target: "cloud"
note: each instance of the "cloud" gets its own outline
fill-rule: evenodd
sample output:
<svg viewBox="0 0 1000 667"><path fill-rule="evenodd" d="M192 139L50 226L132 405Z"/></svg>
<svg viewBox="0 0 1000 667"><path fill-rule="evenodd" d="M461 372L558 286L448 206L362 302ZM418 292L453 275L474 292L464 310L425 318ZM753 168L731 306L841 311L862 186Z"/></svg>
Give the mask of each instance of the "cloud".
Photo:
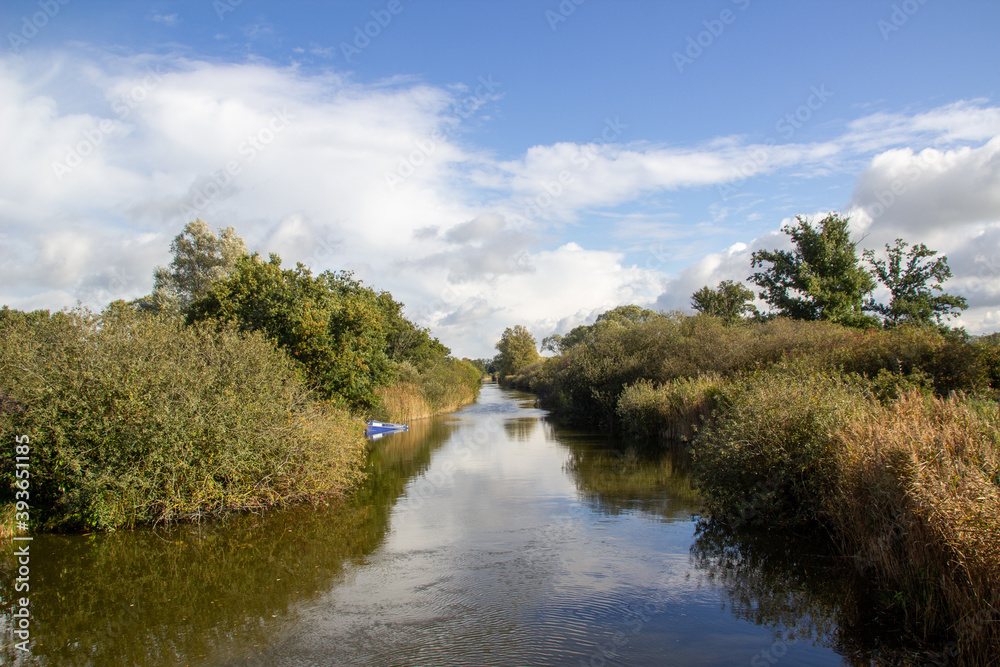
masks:
<svg viewBox="0 0 1000 667"><path fill-rule="evenodd" d="M175 27L179 22L178 14L174 13L169 15L155 14L152 16L152 20L156 22L161 23L169 27Z"/></svg>
<svg viewBox="0 0 1000 667"><path fill-rule="evenodd" d="M287 266L301 260L315 270L354 269L359 277L407 304L409 313L459 353L480 357L506 327L521 321L542 336L623 303L685 309L690 292L723 279L746 280L750 251L784 236L754 226L742 244L702 257L675 274L666 273L666 262L686 260L697 246L682 241L721 231L720 221L752 214L734 202L711 210L701 227L690 223L673 206L645 205L656 192L695 191L778 173L797 179L849 168L863 156L865 164L850 204L863 214L881 189L929 151L936 151L941 162L872 223L872 240L877 230L906 226L917 242L941 232L943 220L966 226L962 238L987 250L996 237L998 111L978 100L910 115L877 114L852 122L838 138L811 144L749 144L743 137L717 137L692 146L651 145L611 118L594 141L527 147L513 159L498 159L456 130L456 122L488 122L497 92L468 101L469 86L437 86L401 78L363 84L333 70L308 71L263 63L221 64L175 55L134 54L126 58L87 47L0 61L0 150L14 169L0 170L5 229L0 258L0 301L21 308L73 305L77 299L102 307L111 298L134 298L150 291L154 266L169 262L169 242L186 223L198 215L215 228L233 225L252 250L280 253ZM607 246L609 236L641 248L655 242L664 245L661 255L644 267ZM956 267L975 247L954 244L956 276L975 277L975 258L970 269ZM982 318L997 310L983 288Z"/></svg>
<svg viewBox="0 0 1000 667"><path fill-rule="evenodd" d="M932 230L1000 219L1000 135L979 146L943 150L929 148L916 152L908 148L881 152L858 177L851 199L851 207L863 210L872 220L871 229L921 233Z"/></svg>

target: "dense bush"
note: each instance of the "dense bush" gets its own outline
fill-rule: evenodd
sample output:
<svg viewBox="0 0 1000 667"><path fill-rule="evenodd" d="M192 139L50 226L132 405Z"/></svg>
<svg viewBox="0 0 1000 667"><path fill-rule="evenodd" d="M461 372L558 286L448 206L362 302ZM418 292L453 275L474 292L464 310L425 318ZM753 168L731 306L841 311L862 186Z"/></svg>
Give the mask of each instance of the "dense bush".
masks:
<svg viewBox="0 0 1000 667"><path fill-rule="evenodd" d="M527 367L506 381L512 386L537 393L542 403L563 420L582 424L621 427L620 401L626 388L642 381L658 386L707 374L733 380L766 370L781 362L797 359L820 374L843 371L881 384L880 395L897 396L896 384L904 388L925 387L944 397L953 391L995 395L1000 387L1000 347L991 341L973 342L956 333L947 333L935 327L905 327L861 331L830 322L814 322L779 318L764 322L747 322L729 326L720 318L707 315L687 316L672 312L638 320L608 319L573 330L575 343L565 348L562 354Z"/></svg>
<svg viewBox="0 0 1000 667"><path fill-rule="evenodd" d="M187 322L216 321L235 324L242 331L262 332L301 363L311 383L325 399L356 411L368 410L377 404L376 389L393 381L392 368L387 352L388 320L381 295L357 281L347 272L324 272L315 276L301 263L294 269L282 269L280 257L272 254L266 263L255 254L239 257L229 275L213 283L206 296L193 302L187 310Z"/></svg>
<svg viewBox="0 0 1000 667"><path fill-rule="evenodd" d="M813 522L823 519L824 499L829 497L837 479L837 462L833 438L837 429L866 409L871 400L862 382L815 371L795 362L728 386L723 392L711 426L701 432L692 446L695 480L712 514L752 525L783 526Z"/></svg>
<svg viewBox="0 0 1000 667"><path fill-rule="evenodd" d="M623 431L630 435L648 439L660 438L689 441L710 416L723 389L724 381L717 375L710 374L694 378L683 378L657 386L651 381L645 380L626 386L619 398L617 409L617 415Z"/></svg>
<svg viewBox="0 0 1000 667"><path fill-rule="evenodd" d="M954 396L945 400L913 392L887 406L872 406L869 412L848 420L834 435L839 481L827 497L825 511L844 543L846 551L887 590L896 592L888 601L891 607L926 634L951 631L958 639L963 654L986 654L1000 646L1000 600L995 583L1000 580L1000 408L993 402L969 400Z"/></svg>
<svg viewBox="0 0 1000 667"><path fill-rule="evenodd" d="M366 451L362 423L340 410L312 403L295 364L260 333L242 334L233 327L202 324L187 327L177 321L140 313L117 305L98 316L82 310L54 314L5 311L0 319L0 394L4 395L0 435L7 442L24 433L31 438L31 517L44 527L92 527L106 529L284 504L316 496L342 493L358 480ZM13 458L5 457L0 468L4 497L13 498Z"/></svg>

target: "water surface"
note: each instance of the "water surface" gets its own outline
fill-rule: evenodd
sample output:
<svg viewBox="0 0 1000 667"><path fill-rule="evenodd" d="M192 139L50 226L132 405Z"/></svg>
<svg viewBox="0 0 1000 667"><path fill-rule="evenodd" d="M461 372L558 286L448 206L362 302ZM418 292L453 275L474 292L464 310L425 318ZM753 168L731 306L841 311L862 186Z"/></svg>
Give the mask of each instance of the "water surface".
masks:
<svg viewBox="0 0 1000 667"><path fill-rule="evenodd" d="M218 524L84 536L37 536L32 546L33 653L28 660L5 647L3 657L28 665L765 665L852 665L838 619L836 580L829 577L825 556L771 534L749 541L703 525L683 456L647 453L626 443L553 426L528 396L485 385L479 401L455 414L411 425L410 432L385 437L373 446L369 480L358 495L345 504L240 517Z"/></svg>

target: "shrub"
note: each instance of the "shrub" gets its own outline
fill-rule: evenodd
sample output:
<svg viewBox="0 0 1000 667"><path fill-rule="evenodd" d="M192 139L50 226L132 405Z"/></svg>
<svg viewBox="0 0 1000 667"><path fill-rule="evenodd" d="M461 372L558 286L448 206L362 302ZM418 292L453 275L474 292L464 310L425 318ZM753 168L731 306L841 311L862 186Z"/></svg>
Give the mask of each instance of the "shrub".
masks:
<svg viewBox="0 0 1000 667"><path fill-rule="evenodd" d="M691 439L710 415L723 386L723 380L717 375L711 374L692 379L681 379L658 386L646 379L625 387L618 401L617 413L623 430L631 435L643 438L662 438L687 441Z"/></svg>
<svg viewBox="0 0 1000 667"><path fill-rule="evenodd" d="M728 386L719 397L719 407L709 428L702 430L693 446L693 475L712 515L742 523L776 526L794 525L822 520L825 499L836 482L837 465L833 436L838 427L868 406L868 394L857 381L837 375L812 371L799 364L787 364L774 370Z"/></svg>
<svg viewBox="0 0 1000 667"><path fill-rule="evenodd" d="M8 314L0 320L0 390L14 407L0 413L0 434L7 442L20 433L31 437L31 517L44 527L109 529L285 504L322 495L341 494L359 480L366 450L362 423L342 411L312 402L293 362L260 333L242 334L232 327L203 324L190 326L117 306L97 317L89 312ZM3 496L13 497L14 472L11 456L0 463Z"/></svg>
<svg viewBox="0 0 1000 667"><path fill-rule="evenodd" d="M875 406L870 414L849 419L835 437L840 480L828 503L828 512L849 553L878 580L884 590L897 591L891 602L900 614L927 634L951 631L957 637L962 654L983 654L1000 646L1000 602L995 585L1000 579L1000 410L996 404L954 397L942 399L911 392L890 406Z"/></svg>

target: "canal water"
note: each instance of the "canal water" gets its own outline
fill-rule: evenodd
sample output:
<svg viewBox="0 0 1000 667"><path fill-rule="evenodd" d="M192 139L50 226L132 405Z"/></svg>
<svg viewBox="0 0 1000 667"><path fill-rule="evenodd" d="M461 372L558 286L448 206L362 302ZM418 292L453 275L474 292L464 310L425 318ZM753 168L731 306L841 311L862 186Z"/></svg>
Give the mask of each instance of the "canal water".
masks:
<svg viewBox="0 0 1000 667"><path fill-rule="evenodd" d="M780 535L734 536L699 519L700 501L691 486L684 457L554 426L528 396L485 384L478 402L457 413L413 424L410 431L374 442L368 483L345 504L238 517L221 523L84 536L38 535L32 544L32 656L4 647L4 664L81 665L824 665L863 664L847 657L851 641L838 623L841 585L831 573L830 558L812 546L796 545Z"/></svg>

